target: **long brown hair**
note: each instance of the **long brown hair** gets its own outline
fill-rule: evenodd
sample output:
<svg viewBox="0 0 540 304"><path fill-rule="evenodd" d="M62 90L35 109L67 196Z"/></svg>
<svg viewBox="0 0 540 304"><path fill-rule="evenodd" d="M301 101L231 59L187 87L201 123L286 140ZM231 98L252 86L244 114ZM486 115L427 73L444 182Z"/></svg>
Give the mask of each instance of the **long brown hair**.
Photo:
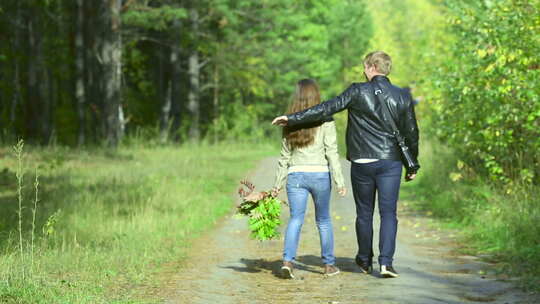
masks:
<svg viewBox="0 0 540 304"><path fill-rule="evenodd" d="M304 110L320 103L320 94L318 85L313 79L301 79L296 86L296 90L288 110L288 114L290 114ZM312 124L305 124L293 127L285 127L283 130L283 137L285 137L291 149L300 148L311 145L314 141L314 138L317 128L322 124L319 122Z"/></svg>

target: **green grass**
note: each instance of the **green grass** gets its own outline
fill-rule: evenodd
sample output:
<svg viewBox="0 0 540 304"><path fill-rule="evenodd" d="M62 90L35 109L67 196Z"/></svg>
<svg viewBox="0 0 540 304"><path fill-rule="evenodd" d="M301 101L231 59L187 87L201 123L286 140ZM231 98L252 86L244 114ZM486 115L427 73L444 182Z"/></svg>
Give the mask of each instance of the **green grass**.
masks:
<svg viewBox="0 0 540 304"><path fill-rule="evenodd" d="M540 199L540 188L516 181L510 185L495 185L460 161L443 145L434 141L423 140L420 162L422 167L417 181L403 185L402 198L408 201L414 208L438 219L438 224L461 231L461 242L464 246L463 251L474 254L482 254L498 265L499 271L520 276L522 285L526 289L540 291Z"/></svg>
<svg viewBox="0 0 540 304"><path fill-rule="evenodd" d="M0 224L0 303L138 303L136 292L138 287L151 285L152 275L164 262L179 261L186 252L190 240L213 225L219 217L229 212L233 205L234 193L240 179L263 157L277 154L276 147L268 145L223 144L219 145L191 145L148 148L122 148L115 152L98 149L76 150L61 148L32 148L25 156L25 177L23 191L23 221L24 255L19 254L17 183L15 175L17 162L9 147L1 148L0 175L0 210L2 217ZM33 256L30 250L35 173L36 166L39 172L39 199L36 216L36 238ZM22 273L28 274L24 280Z"/></svg>

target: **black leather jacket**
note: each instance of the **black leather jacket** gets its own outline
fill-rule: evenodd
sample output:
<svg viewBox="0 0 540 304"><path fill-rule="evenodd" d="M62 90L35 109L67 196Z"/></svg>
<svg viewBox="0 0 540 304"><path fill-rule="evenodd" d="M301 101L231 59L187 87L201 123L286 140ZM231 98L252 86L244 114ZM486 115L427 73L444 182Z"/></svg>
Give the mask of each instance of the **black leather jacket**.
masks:
<svg viewBox="0 0 540 304"><path fill-rule="evenodd" d="M393 85L387 77L378 75L369 82L361 83L354 83L340 95L334 98L300 112L294 113L287 116L289 126L293 126L306 123L322 120L337 112L348 109L348 118L346 142L347 146L347 159L351 161L362 158L401 160L401 156L396 140L392 134L390 125L383 121L383 111L379 102L374 93L373 82L377 82L381 89L386 92L388 109L407 145L416 159L418 155L418 143L419 139L417 123L414 110L413 100L409 92Z"/></svg>

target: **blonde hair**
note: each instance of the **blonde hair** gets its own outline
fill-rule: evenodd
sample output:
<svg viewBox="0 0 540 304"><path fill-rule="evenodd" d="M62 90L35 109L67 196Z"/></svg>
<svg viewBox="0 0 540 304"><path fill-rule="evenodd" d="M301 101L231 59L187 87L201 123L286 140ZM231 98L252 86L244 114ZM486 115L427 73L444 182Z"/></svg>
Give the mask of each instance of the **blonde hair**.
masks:
<svg viewBox="0 0 540 304"><path fill-rule="evenodd" d="M364 59L364 64L368 66L374 66L377 71L378 72L387 75L390 73L392 66L392 61L390 56L384 52L382 51L375 51L366 55Z"/></svg>
<svg viewBox="0 0 540 304"><path fill-rule="evenodd" d="M291 104L288 110L288 114L289 114L304 110L320 103L321 99L318 85L313 79L302 79L297 84L295 93ZM303 124L299 126L291 127L285 127L283 130L283 136L286 138L289 145L292 149L305 147L311 145L314 141L315 133L321 124L320 122L309 124Z"/></svg>

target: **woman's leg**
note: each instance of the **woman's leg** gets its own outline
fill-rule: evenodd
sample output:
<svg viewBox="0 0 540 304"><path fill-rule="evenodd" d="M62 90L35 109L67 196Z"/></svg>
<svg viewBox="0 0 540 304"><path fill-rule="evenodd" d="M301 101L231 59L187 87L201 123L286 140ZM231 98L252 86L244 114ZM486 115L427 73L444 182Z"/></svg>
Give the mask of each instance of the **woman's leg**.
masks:
<svg viewBox="0 0 540 304"><path fill-rule="evenodd" d="M313 197L315 208L316 223L318 228L320 237L321 255L324 264L331 265L335 265L334 246L333 229L330 212L331 181L329 173L310 173L309 186L310 184L310 191Z"/></svg>
<svg viewBox="0 0 540 304"><path fill-rule="evenodd" d="M288 175L287 186L287 193L289 202L290 216L285 235L285 242L284 247L283 260L287 262L291 261L295 259L300 236L301 229L303 224L307 201L308 195L308 190L305 188L302 173L292 173Z"/></svg>

